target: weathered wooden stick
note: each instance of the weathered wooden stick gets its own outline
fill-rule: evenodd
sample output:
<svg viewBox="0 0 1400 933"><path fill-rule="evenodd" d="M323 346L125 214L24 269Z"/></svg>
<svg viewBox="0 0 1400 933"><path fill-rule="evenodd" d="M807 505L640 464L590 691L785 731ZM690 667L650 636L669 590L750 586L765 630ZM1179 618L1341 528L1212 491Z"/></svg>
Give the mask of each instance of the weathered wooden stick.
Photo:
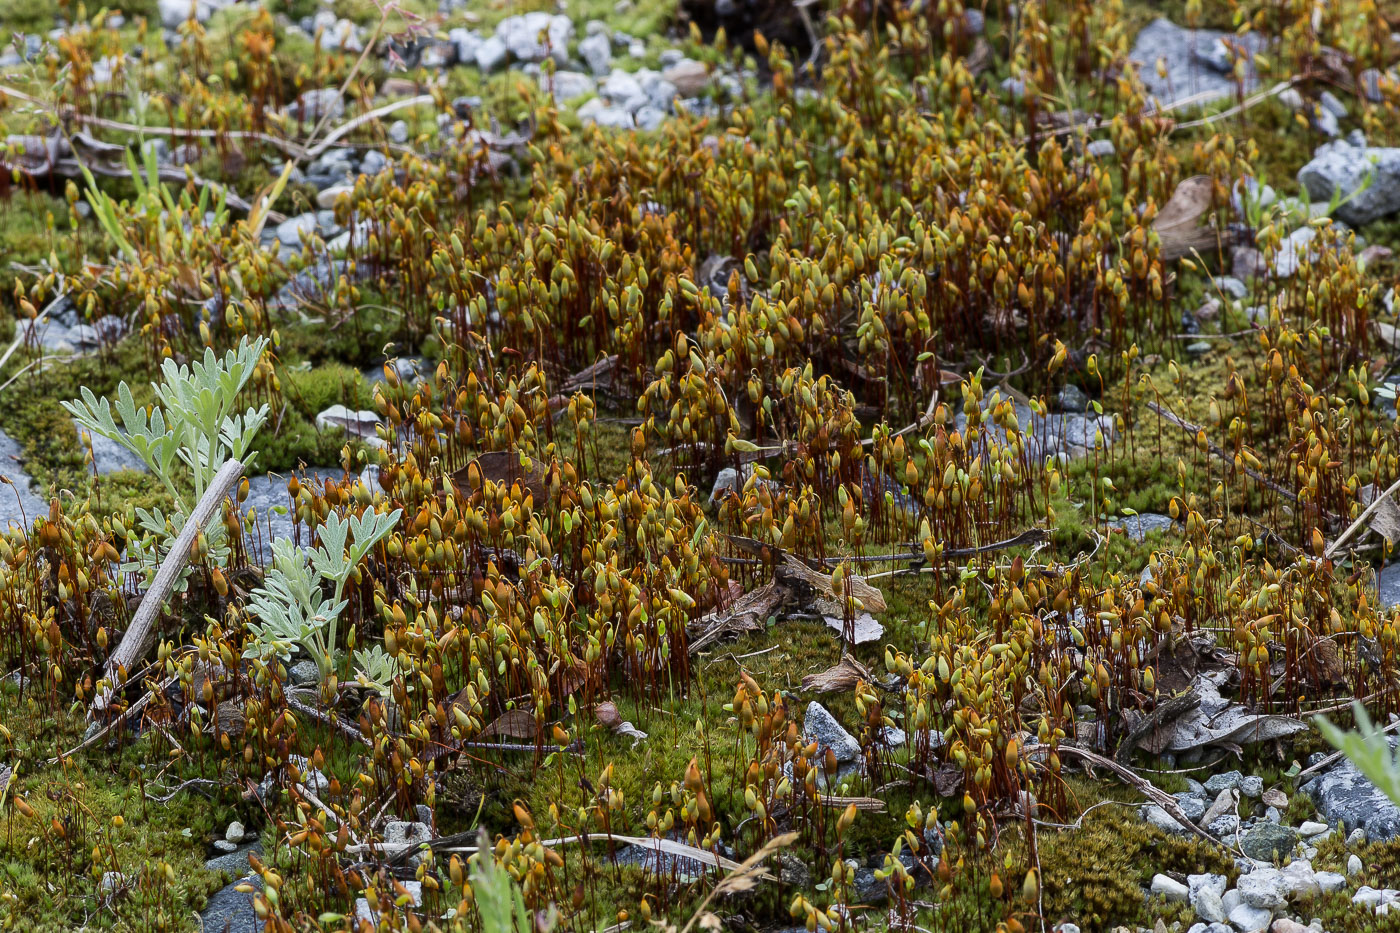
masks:
<svg viewBox="0 0 1400 933"><path fill-rule="evenodd" d="M109 656L104 673L106 683L96 694L89 712L90 716L105 709L117 686L118 677L123 670L133 667L139 660L151 629L187 562L197 535L211 519L225 497L231 493L241 477L244 469L244 462L232 457L222 466L187 520L170 550L166 555L115 651Z"/></svg>

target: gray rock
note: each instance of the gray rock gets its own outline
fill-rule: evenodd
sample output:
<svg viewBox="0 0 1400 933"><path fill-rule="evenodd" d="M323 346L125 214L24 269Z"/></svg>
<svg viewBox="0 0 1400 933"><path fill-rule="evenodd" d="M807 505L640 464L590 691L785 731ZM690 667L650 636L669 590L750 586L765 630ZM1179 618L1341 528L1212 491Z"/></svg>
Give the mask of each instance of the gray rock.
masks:
<svg viewBox="0 0 1400 933"><path fill-rule="evenodd" d="M407 123L402 120L397 120L389 125L388 133L390 140L397 144L404 144L408 141L409 135L409 129Z"/></svg>
<svg viewBox="0 0 1400 933"><path fill-rule="evenodd" d="M1304 226L1293 231L1280 245L1274 257L1272 272L1275 277L1282 279L1290 278L1296 273L1305 259L1310 258L1314 250L1308 246L1317 237L1317 230L1310 226Z"/></svg>
<svg viewBox="0 0 1400 933"><path fill-rule="evenodd" d="M663 76L655 72L648 71L640 74L639 82L651 105L664 113L669 113L672 109L673 102L678 95L677 87Z"/></svg>
<svg viewBox="0 0 1400 933"><path fill-rule="evenodd" d="M82 427L74 425L82 444L85 434L90 442L94 467L99 475L107 475L124 470L130 470L141 473L149 472L147 465L139 456L123 445L103 435L86 432Z"/></svg>
<svg viewBox="0 0 1400 933"><path fill-rule="evenodd" d="M499 38L493 35L482 40L475 49L475 63L482 72L489 73L496 71L505 66L509 57L509 51L505 43Z"/></svg>
<svg viewBox="0 0 1400 933"><path fill-rule="evenodd" d="M476 59L476 53L482 42L483 38L473 30L462 27L457 27L448 31L448 39L453 45L457 62L465 63L474 63Z"/></svg>
<svg viewBox="0 0 1400 933"><path fill-rule="evenodd" d="M246 834L244 825L240 822L235 820L229 823L224 836L225 840L236 844L241 843L245 840Z"/></svg>
<svg viewBox="0 0 1400 933"><path fill-rule="evenodd" d="M1281 872L1272 868L1263 868L1240 877L1237 886L1243 903L1258 908L1273 910L1286 906L1289 887Z"/></svg>
<svg viewBox="0 0 1400 933"><path fill-rule="evenodd" d="M225 854L234 852L238 849L238 845L225 839L215 839L212 844L213 848L219 852Z"/></svg>
<svg viewBox="0 0 1400 933"><path fill-rule="evenodd" d="M1059 392L1056 397L1058 409L1063 412L1078 413L1085 413L1088 409L1090 400L1087 394L1079 387L1071 383L1065 385Z"/></svg>
<svg viewBox="0 0 1400 933"><path fill-rule="evenodd" d="M1228 296L1235 299L1241 299L1247 296L1249 292L1248 286L1240 279L1233 276L1218 276L1213 279L1213 284L1216 289Z"/></svg>
<svg viewBox="0 0 1400 933"><path fill-rule="evenodd" d="M616 70L609 74L599 87L599 93L603 99L630 113L634 113L649 102L646 94L640 82L633 74L624 71Z"/></svg>
<svg viewBox="0 0 1400 933"><path fill-rule="evenodd" d="M244 876L240 876L220 890L211 895L200 913L201 928L208 933L260 933L264 925L255 912L254 901L255 893L262 888L262 879L258 874L249 872ZM240 885L249 884L254 890L245 893L237 890ZM247 873L247 858L244 854L242 871Z"/></svg>
<svg viewBox="0 0 1400 933"><path fill-rule="evenodd" d="M296 526L289 508L289 498L287 490L287 476L264 474L247 477L249 484L249 495L238 507L245 517L250 510L255 512L255 519L248 531L246 544L251 561L265 564L271 557L271 542L281 538L294 538ZM309 480L323 479L328 476L341 477L344 473L338 466L306 469L304 476Z"/></svg>
<svg viewBox="0 0 1400 933"><path fill-rule="evenodd" d="M1107 139L1092 140L1085 148L1086 155L1096 159L1106 159L1116 155L1116 150L1112 141Z"/></svg>
<svg viewBox="0 0 1400 933"><path fill-rule="evenodd" d="M1382 80L1389 85L1393 85L1395 79L1393 75L1384 75L1376 68L1367 68L1360 73L1358 84L1360 92L1367 100L1373 103L1378 103L1383 100L1382 87Z"/></svg>
<svg viewBox="0 0 1400 933"><path fill-rule="evenodd" d="M1069 457L1083 457L1092 451L1097 433L1101 432L1105 446L1117 439L1111 416L1068 413L1053 413L1047 416L1036 416L1025 403L1014 402L1013 406L1031 461L1042 462L1046 457L1062 454ZM1008 441L1005 430L985 416L982 421L984 438L1004 444ZM967 420L965 413L959 410L955 416L956 428L966 436ZM994 397L999 397L999 393L992 392L983 401L984 412L990 406Z"/></svg>
<svg viewBox="0 0 1400 933"><path fill-rule="evenodd" d="M803 725L803 737L805 743L818 742L820 756L826 748L832 749L838 762L851 762L858 761L862 754L859 742L837 722L836 718L819 703L815 701L809 703L804 714Z"/></svg>
<svg viewBox="0 0 1400 933"><path fill-rule="evenodd" d="M1281 870L1279 874L1285 884L1288 898L1305 899L1315 896L1321 889L1318 874L1312 869L1310 861L1306 859L1299 859L1290 863Z"/></svg>
<svg viewBox="0 0 1400 933"><path fill-rule="evenodd" d="M1362 886L1357 890L1352 899L1353 904L1368 908L1378 913L1389 913L1391 908L1400 903L1400 890L1390 889L1378 889L1367 886Z"/></svg>
<svg viewBox="0 0 1400 933"><path fill-rule="evenodd" d="M1197 917L1202 921L1209 923L1224 923L1228 919L1224 908L1221 895L1212 890L1207 890L1201 892L1192 903Z"/></svg>
<svg viewBox="0 0 1400 933"><path fill-rule="evenodd" d="M1317 872L1315 876L1319 886L1319 890L1324 893L1333 893L1342 889L1346 883L1346 877L1341 873L1326 871Z"/></svg>
<svg viewBox="0 0 1400 933"><path fill-rule="evenodd" d="M1198 94L1205 100L1235 96L1239 90L1233 76L1222 73L1220 65L1232 66L1219 59L1225 49L1217 44L1226 39L1237 45L1245 59L1244 88L1246 94L1259 82L1251 59L1264 43L1261 38L1253 34L1242 36L1209 30L1192 30L1181 27L1164 18L1159 18L1140 30L1129 56L1140 65L1138 74L1149 95L1164 105ZM1165 77L1159 73L1159 60L1164 66Z"/></svg>
<svg viewBox="0 0 1400 933"><path fill-rule="evenodd" d="M425 822L391 821L386 824L384 831L384 843L391 845L404 845L417 846L432 840L432 831ZM430 863L434 860L431 852L419 852L410 857L410 864Z"/></svg>
<svg viewBox="0 0 1400 933"><path fill-rule="evenodd" d="M1352 877L1361 874L1365 868L1361 860L1354 852L1348 856L1346 867L1346 872L1347 876Z"/></svg>
<svg viewBox="0 0 1400 933"><path fill-rule="evenodd" d="M289 678L294 686L315 686L320 682L319 670L315 662L307 658L291 665L288 672Z"/></svg>
<svg viewBox="0 0 1400 933"><path fill-rule="evenodd" d="M574 32L573 22L566 16L549 14L545 12L532 12L504 18L498 25L494 36L501 41L514 59L523 62L539 62L551 57L559 64L567 62L568 48Z"/></svg>
<svg viewBox="0 0 1400 933"><path fill-rule="evenodd" d="M250 844L242 845L232 853L213 858L205 862L205 870L212 872L225 872L236 878L241 877L249 871L249 856L253 854L261 855L263 850L260 841L254 841Z"/></svg>
<svg viewBox="0 0 1400 933"><path fill-rule="evenodd" d="M1242 795L1247 798L1256 799L1262 797L1264 789L1262 778L1257 776L1246 776L1240 781L1239 788Z"/></svg>
<svg viewBox="0 0 1400 933"><path fill-rule="evenodd" d="M1174 835L1188 835L1192 832L1176 820L1161 807L1154 804L1143 807L1140 814L1146 823L1163 832Z"/></svg>
<svg viewBox="0 0 1400 933"><path fill-rule="evenodd" d="M636 126L643 130L655 130L667 119L667 113L659 108L649 105L639 108L634 117Z"/></svg>
<svg viewBox="0 0 1400 933"><path fill-rule="evenodd" d="M1343 119L1347 117L1348 113L1346 106L1331 91L1323 90L1319 96L1319 105L1324 109L1336 117Z"/></svg>
<svg viewBox="0 0 1400 933"><path fill-rule="evenodd" d="M192 17L199 23L206 23L213 14L231 4L234 0L159 0L158 8L162 24L165 28L175 30Z"/></svg>
<svg viewBox="0 0 1400 933"><path fill-rule="evenodd" d="M376 176L388 166L388 158L380 150L369 150L364 154L360 164L360 173L369 176Z"/></svg>
<svg viewBox="0 0 1400 933"><path fill-rule="evenodd" d="M382 447L386 444L376 431L381 417L373 410L353 410L342 404L336 404L318 413L315 419L315 427L321 431L342 430L347 436L357 438L372 447Z"/></svg>
<svg viewBox="0 0 1400 933"><path fill-rule="evenodd" d="M1264 822L1255 824L1243 833L1240 842L1240 848L1247 857L1260 861L1281 861L1292 851L1297 842L1297 832L1290 827Z"/></svg>
<svg viewBox="0 0 1400 933"><path fill-rule="evenodd" d="M563 70L557 72L552 76L553 92L556 100L563 101L572 100L595 92L596 84L591 76L578 72ZM542 75L540 79L541 89L548 90L551 78Z"/></svg>
<svg viewBox="0 0 1400 933"><path fill-rule="evenodd" d="M0 475L9 480L9 484L0 486L0 529L12 527L31 527L34 519L48 514L48 505L32 488L32 480L20 465L21 449L18 443L0 430Z"/></svg>
<svg viewBox="0 0 1400 933"><path fill-rule="evenodd" d="M299 247L303 237L312 235L316 232L318 224L316 214L312 212L307 212L287 219L276 227L276 237L281 244L291 247Z"/></svg>
<svg viewBox="0 0 1400 933"><path fill-rule="evenodd" d="M1337 208L1336 216L1350 226L1361 226L1400 210L1400 148L1356 147L1346 140L1338 140L1319 147L1311 160L1298 172L1298 179L1313 201L1328 201L1336 191L1349 198ZM1374 173L1374 181L1363 191L1359 190L1369 173Z"/></svg>
<svg viewBox="0 0 1400 933"><path fill-rule="evenodd" d="M355 920L357 925L366 921L372 928L379 924L381 912L373 910L365 897L355 899ZM416 907L422 905L422 898L421 881L404 881L400 882L411 897L411 906ZM394 902L381 897L380 901L381 905L390 906ZM391 912L398 913L398 908L394 907Z"/></svg>
<svg viewBox="0 0 1400 933"><path fill-rule="evenodd" d="M632 113L619 106L610 106L600 98L592 98L578 108L577 115L581 123L586 126L591 124L614 129L631 129L635 125Z"/></svg>
<svg viewBox="0 0 1400 933"><path fill-rule="evenodd" d="M345 103L338 89L333 86L306 90L284 110L287 116L299 122L314 124L324 118L337 119L345 114Z"/></svg>
<svg viewBox="0 0 1400 933"><path fill-rule="evenodd" d="M1204 784L1205 790L1211 794L1218 794L1222 791L1239 788L1243 775L1237 769L1211 776Z"/></svg>
<svg viewBox="0 0 1400 933"><path fill-rule="evenodd" d="M1358 827L1349 833L1346 840L1346 844L1348 848L1355 848L1363 844L1367 841L1365 828Z"/></svg>
<svg viewBox="0 0 1400 933"><path fill-rule="evenodd" d="M1110 527L1122 529L1129 538L1135 541L1144 541L1149 533L1169 531L1173 525L1173 520L1168 516L1155 513L1140 513L1136 515L1112 519L1108 523Z"/></svg>
<svg viewBox="0 0 1400 933"><path fill-rule="evenodd" d="M1151 879L1150 892L1154 895L1160 896L1169 902L1187 903L1189 894L1188 887L1184 884L1163 874L1158 873Z"/></svg>
<svg viewBox="0 0 1400 933"><path fill-rule="evenodd" d="M1242 902L1229 912L1229 921L1232 926L1243 933L1253 933L1267 929L1272 919L1272 914L1270 910L1256 907Z"/></svg>
<svg viewBox="0 0 1400 933"><path fill-rule="evenodd" d="M1372 842L1388 840L1400 835L1400 807L1360 772L1352 762L1344 758L1305 785L1303 789L1312 797L1323 820L1333 827L1340 821L1347 830L1363 829L1368 840ZM1389 604L1382 593L1382 601Z"/></svg>
<svg viewBox="0 0 1400 933"><path fill-rule="evenodd" d="M1251 246L1236 246L1231 253L1231 270L1234 277L1241 279L1248 279L1261 278L1269 272L1269 266L1261 251Z"/></svg>
<svg viewBox="0 0 1400 933"><path fill-rule="evenodd" d="M589 35L578 42L578 53L595 77L601 77L611 72L612 54L611 44L606 34L602 33L596 33Z"/></svg>

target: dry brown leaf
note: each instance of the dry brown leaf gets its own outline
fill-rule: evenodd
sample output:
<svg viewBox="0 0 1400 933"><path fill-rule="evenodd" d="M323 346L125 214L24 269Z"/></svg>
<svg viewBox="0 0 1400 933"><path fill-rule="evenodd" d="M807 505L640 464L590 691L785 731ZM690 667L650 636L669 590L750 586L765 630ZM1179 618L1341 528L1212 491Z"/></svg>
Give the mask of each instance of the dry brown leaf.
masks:
<svg viewBox="0 0 1400 933"><path fill-rule="evenodd" d="M860 680L870 680L870 674L867 668L850 656L845 656L839 663L822 672L805 676L802 682L802 689L822 693L843 692L853 689Z"/></svg>
<svg viewBox="0 0 1400 933"><path fill-rule="evenodd" d="M536 719L532 712L521 709L515 709L506 712L485 727L480 735L481 738L506 737L524 740L535 740L537 733Z"/></svg>
<svg viewBox="0 0 1400 933"><path fill-rule="evenodd" d="M816 570L789 554L783 553L783 566L786 571L809 584L821 594L832 599L840 598L833 592L830 574ZM867 612L886 612L887 606L881 591L867 582L864 578L854 574L847 575L851 595L859 601L861 608Z"/></svg>
<svg viewBox="0 0 1400 933"><path fill-rule="evenodd" d="M942 764L934 773L933 778L936 793L941 797L950 798L957 797L962 791L965 779L964 771L951 762Z"/></svg>
<svg viewBox="0 0 1400 933"><path fill-rule="evenodd" d="M488 480L497 485L520 484L522 491L532 495L537 505L542 505L548 497L547 470L544 464L527 456L522 464L521 454L516 451L498 451L483 454L467 465L451 474L452 483L462 495L469 495L482 487L484 481Z"/></svg>
<svg viewBox="0 0 1400 933"><path fill-rule="evenodd" d="M1169 200L1158 213L1153 226L1161 241L1161 255L1164 260L1171 261L1190 255L1192 251L1212 248L1217 240L1216 231L1208 227L1199 227L1199 221L1211 205L1213 182L1209 175L1196 175L1181 181Z"/></svg>
<svg viewBox="0 0 1400 933"><path fill-rule="evenodd" d="M1400 537L1400 507L1391 496L1384 496L1367 519L1370 529L1382 535L1388 543L1393 545ZM1375 495L1374 484L1361 490L1361 502L1369 506Z"/></svg>

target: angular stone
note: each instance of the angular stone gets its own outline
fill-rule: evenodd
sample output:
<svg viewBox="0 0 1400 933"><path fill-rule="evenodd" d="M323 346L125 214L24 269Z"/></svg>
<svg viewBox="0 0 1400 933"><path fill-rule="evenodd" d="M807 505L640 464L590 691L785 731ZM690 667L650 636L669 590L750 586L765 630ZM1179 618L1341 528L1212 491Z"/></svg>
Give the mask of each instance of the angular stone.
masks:
<svg viewBox="0 0 1400 933"><path fill-rule="evenodd" d="M1199 95L1202 101L1234 96L1240 91L1235 79L1219 70L1220 58L1211 54L1212 50L1222 53L1226 51L1216 45L1228 37L1226 33L1209 30L1193 30L1181 27L1164 18L1159 18L1141 29L1128 57L1139 63L1138 75L1149 95L1163 105ZM1263 44L1264 39L1252 33L1244 36L1228 34L1229 41L1239 47L1246 60L1244 78L1245 94L1258 84L1258 78L1251 57ZM1159 61L1163 66L1165 74L1159 73Z"/></svg>
<svg viewBox="0 0 1400 933"><path fill-rule="evenodd" d="M861 759L862 752L860 744L820 703L814 701L809 703L804 714L803 725L803 737L805 743L818 742L820 756L826 748L832 749L838 762L852 762Z"/></svg>
<svg viewBox="0 0 1400 933"><path fill-rule="evenodd" d="M1290 827L1264 822L1255 825L1243 833L1240 843L1241 850L1247 857L1260 861L1271 861L1282 860L1292 851L1297 842L1297 832Z"/></svg>
<svg viewBox="0 0 1400 933"><path fill-rule="evenodd" d="M1269 910L1255 907L1245 903L1241 903L1229 912L1229 923L1242 933L1256 933L1267 929L1272 919L1272 914Z"/></svg>
<svg viewBox="0 0 1400 933"><path fill-rule="evenodd" d="M1272 910L1286 906L1289 887L1287 881L1279 870L1271 868L1262 868L1240 877L1237 884L1243 903L1254 907Z"/></svg>
<svg viewBox="0 0 1400 933"><path fill-rule="evenodd" d="M1299 170L1298 180L1313 200L1327 202L1339 191L1344 199L1335 212L1337 218L1351 226L1361 226L1400 210L1400 148L1358 147L1345 140L1337 140L1318 148L1310 161ZM1360 190L1367 176L1374 173L1374 179L1364 191Z"/></svg>
<svg viewBox="0 0 1400 933"><path fill-rule="evenodd" d="M1363 829L1368 840L1372 842L1388 840L1400 835L1400 807L1359 771L1353 763L1343 757L1339 762L1305 785L1303 789L1312 797L1322 818L1332 827L1340 821L1347 830ZM1382 592L1382 602L1386 601Z"/></svg>
<svg viewBox="0 0 1400 933"><path fill-rule="evenodd" d="M1152 894L1162 897L1169 902L1184 903L1188 901L1189 891L1187 886L1166 875L1158 873L1152 878L1150 889Z"/></svg>

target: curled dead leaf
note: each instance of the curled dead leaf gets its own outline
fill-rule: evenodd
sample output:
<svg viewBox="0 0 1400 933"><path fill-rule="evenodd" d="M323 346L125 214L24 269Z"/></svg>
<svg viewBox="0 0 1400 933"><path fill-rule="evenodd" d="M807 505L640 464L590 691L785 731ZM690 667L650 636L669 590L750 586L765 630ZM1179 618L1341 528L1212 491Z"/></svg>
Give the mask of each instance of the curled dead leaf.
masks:
<svg viewBox="0 0 1400 933"><path fill-rule="evenodd" d="M533 713L522 709L508 711L486 726L480 734L480 738L506 737L524 740L534 740L537 735L537 724Z"/></svg>

